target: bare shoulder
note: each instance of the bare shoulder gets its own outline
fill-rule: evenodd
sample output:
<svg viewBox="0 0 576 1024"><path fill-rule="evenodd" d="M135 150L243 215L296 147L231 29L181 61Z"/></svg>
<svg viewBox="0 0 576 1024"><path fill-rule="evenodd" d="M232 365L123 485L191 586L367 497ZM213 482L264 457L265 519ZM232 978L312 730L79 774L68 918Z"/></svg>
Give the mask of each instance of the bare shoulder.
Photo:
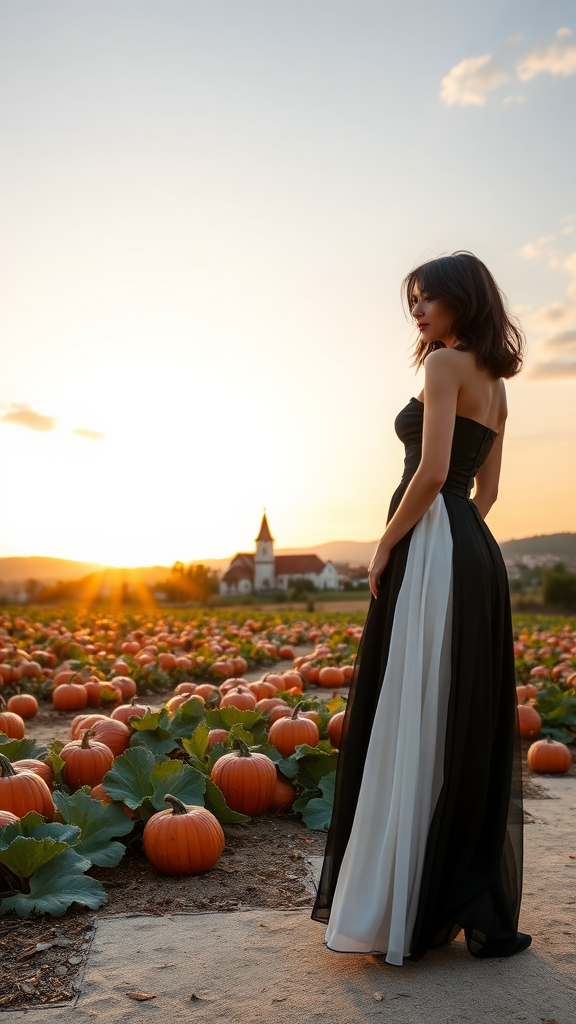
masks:
<svg viewBox="0 0 576 1024"><path fill-rule="evenodd" d="M448 348L440 348L429 353L424 363L426 372L432 371L434 374L439 372L443 373L447 372L454 373L460 372L462 368L462 364L459 357L465 353L455 352Z"/></svg>

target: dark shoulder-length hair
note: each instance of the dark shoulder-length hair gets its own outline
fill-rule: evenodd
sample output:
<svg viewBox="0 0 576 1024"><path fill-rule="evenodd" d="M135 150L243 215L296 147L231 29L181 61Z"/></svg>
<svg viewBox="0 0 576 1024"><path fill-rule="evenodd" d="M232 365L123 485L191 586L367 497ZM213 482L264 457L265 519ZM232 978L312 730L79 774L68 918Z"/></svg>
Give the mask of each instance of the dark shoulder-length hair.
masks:
<svg viewBox="0 0 576 1024"><path fill-rule="evenodd" d="M487 370L496 378L510 378L519 372L522 366L525 338L519 322L508 310L506 299L486 266L469 251L457 251L449 255L429 260L412 270L404 279L402 289L409 311L412 305L412 295L415 284L430 298L444 301L455 309L451 332L458 338L458 348L474 352L478 368ZM415 345L413 365L422 366L429 352L444 347L443 341L425 341L421 335Z"/></svg>

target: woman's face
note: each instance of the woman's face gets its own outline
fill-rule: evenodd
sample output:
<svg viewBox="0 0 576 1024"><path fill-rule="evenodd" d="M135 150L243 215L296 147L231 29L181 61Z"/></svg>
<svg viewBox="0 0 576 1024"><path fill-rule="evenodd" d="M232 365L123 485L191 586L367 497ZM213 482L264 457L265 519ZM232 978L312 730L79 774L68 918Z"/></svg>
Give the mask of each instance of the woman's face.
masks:
<svg viewBox="0 0 576 1024"><path fill-rule="evenodd" d="M414 283L411 296L411 315L415 320L422 337L428 342L441 341L448 347L452 347L457 341L456 337L450 332L454 316L454 308L442 300L430 298L424 290L421 291L418 282Z"/></svg>

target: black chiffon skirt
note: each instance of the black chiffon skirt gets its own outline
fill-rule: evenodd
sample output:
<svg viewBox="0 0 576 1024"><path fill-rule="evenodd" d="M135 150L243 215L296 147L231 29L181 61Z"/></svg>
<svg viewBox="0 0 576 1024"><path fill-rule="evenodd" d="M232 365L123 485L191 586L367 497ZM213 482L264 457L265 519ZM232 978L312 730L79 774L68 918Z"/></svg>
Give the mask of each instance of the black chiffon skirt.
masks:
<svg viewBox="0 0 576 1024"><path fill-rule="evenodd" d="M446 488L438 495L448 519L452 545L451 560L452 614L449 652L450 680L446 712L442 781L432 809L426 841L409 952L412 960L420 959L429 948L447 944L464 928L470 951L509 940L517 933L522 881L523 831L521 753L518 727L511 614L507 575L499 547L471 500ZM327 924L360 796L366 756L387 665L393 626L397 637L404 626L395 619L398 597L403 583L415 527L395 547L381 579L378 597L371 600L354 668L337 767L334 807L312 919ZM405 488L401 486L393 497L389 517L394 513ZM386 742L386 727L382 736L372 737L372 742Z"/></svg>

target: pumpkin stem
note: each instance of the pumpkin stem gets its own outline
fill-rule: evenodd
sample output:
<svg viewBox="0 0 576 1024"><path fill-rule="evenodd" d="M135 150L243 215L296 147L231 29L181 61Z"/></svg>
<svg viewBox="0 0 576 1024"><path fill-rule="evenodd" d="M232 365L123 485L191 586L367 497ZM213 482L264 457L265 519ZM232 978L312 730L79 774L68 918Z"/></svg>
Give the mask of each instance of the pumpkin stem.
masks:
<svg viewBox="0 0 576 1024"><path fill-rule="evenodd" d="M246 743L239 737L234 737L232 747L239 751L239 757L248 757L252 756L250 751Z"/></svg>
<svg viewBox="0 0 576 1024"><path fill-rule="evenodd" d="M16 776L17 773L12 764L9 760L5 755L0 754L0 776L1 778Z"/></svg>
<svg viewBox="0 0 576 1024"><path fill-rule="evenodd" d="M82 749L90 749L90 744L89 739L94 736L94 731L93 726L84 732L82 736L82 740L80 745Z"/></svg>
<svg viewBox="0 0 576 1024"><path fill-rule="evenodd" d="M304 701L300 701L295 707L290 718L295 719L299 716L298 715L299 710L303 707L304 703Z"/></svg>
<svg viewBox="0 0 576 1024"><path fill-rule="evenodd" d="M184 803L178 798L170 794L165 794L164 801L172 804L173 814L180 815L188 813L188 809Z"/></svg>

